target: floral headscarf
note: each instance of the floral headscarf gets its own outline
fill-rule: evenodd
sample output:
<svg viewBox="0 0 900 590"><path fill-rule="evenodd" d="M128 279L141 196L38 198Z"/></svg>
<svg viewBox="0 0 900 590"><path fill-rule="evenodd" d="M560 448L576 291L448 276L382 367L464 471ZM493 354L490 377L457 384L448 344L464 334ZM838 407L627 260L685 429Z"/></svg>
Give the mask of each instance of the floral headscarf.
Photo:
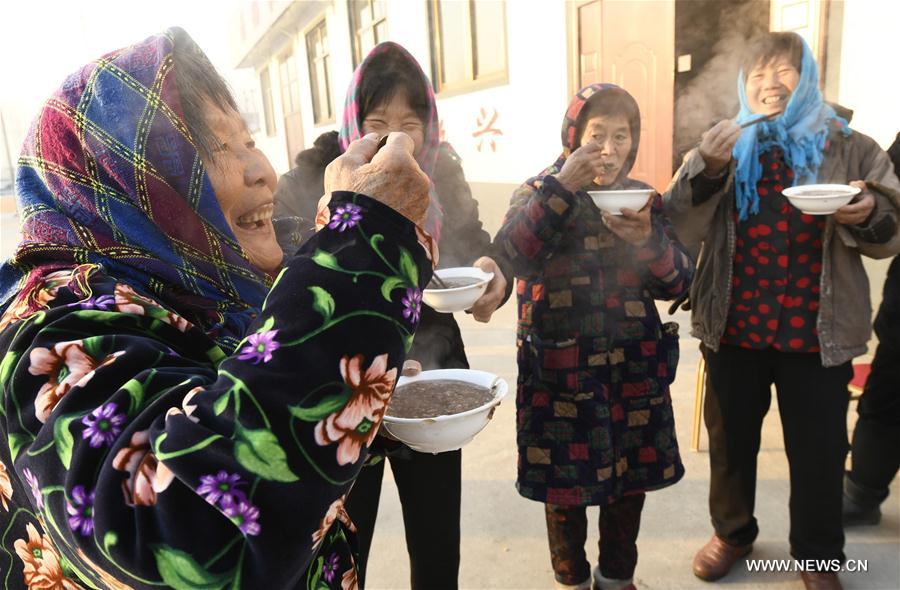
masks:
<svg viewBox="0 0 900 590"><path fill-rule="evenodd" d="M16 186L23 236L13 256L0 267L0 312L16 297L23 301L44 276L58 269L97 264L105 273L143 293L157 299L205 330L226 350L234 349L262 302L272 279L251 264L227 223L185 122L174 72L173 47L204 55L185 31L175 28L104 56L69 76L43 107L31 127L18 163Z"/></svg>
<svg viewBox="0 0 900 590"><path fill-rule="evenodd" d="M416 158L418 166L432 179L438 155L440 142L439 122L435 98L430 81L415 58L399 44L392 42L384 42L374 47L355 71L347 91L339 136L340 149L345 150L351 142L363 136L362 129L361 107L358 95L358 90L365 75L372 62L387 53L395 53L404 60L408 61L421 76L421 81L425 90L429 108L427 119L424 123L424 142ZM431 200L424 229L435 241L439 241L443 213L432 184Z"/></svg>
<svg viewBox="0 0 900 590"><path fill-rule="evenodd" d="M845 136L850 134L847 121L837 115L832 107L824 102L818 86L818 68L811 51L801 36L802 52L800 79L786 106L784 113L773 120L763 122L745 129L736 143L732 153L736 161L735 184L736 204L740 220L746 220L749 213L759 213L759 199L756 186L762 174L762 167L759 160L760 155L776 145L784 150L786 164L794 170L794 185L812 184L816 182L818 170L824 158L824 149L829 130L829 121L837 122ZM740 108L736 121L740 124L759 116L750 109L745 90L745 72L741 71L737 80Z"/></svg>

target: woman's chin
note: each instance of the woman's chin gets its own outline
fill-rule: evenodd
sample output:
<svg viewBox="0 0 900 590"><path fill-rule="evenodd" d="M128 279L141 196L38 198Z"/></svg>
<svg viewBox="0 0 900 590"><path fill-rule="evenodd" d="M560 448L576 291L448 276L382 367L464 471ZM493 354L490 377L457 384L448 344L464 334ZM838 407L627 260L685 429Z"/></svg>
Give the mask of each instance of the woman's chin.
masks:
<svg viewBox="0 0 900 590"><path fill-rule="evenodd" d="M278 244L272 224L268 223L264 228L250 230L238 229L234 232L241 246L252 264L257 268L267 273L271 273L279 268L283 261L284 253Z"/></svg>

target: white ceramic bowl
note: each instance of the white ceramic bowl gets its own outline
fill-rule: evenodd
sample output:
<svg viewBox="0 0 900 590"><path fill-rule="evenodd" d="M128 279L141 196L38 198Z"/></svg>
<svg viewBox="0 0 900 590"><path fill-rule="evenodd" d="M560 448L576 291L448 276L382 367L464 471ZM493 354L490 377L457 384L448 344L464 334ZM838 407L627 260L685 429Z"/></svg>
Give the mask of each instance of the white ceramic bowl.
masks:
<svg viewBox="0 0 900 590"><path fill-rule="evenodd" d="M847 204L860 192L859 188L847 185L837 184L814 184L787 188L782 191L783 195L790 201L792 205L805 214L816 215L826 215L835 213L838 209Z"/></svg>
<svg viewBox="0 0 900 590"><path fill-rule="evenodd" d="M494 389L494 396L492 400L479 407L456 414L439 416L432 418L405 418L393 417L386 413L383 420L383 426L391 435L405 443L413 449L420 452L440 453L458 449L470 442L488 423L492 411L508 393L508 386L506 381L491 373L483 371L462 369L426 370L413 377L399 377L397 387L412 382L430 380L448 379L462 381L485 387Z"/></svg>
<svg viewBox="0 0 900 590"><path fill-rule="evenodd" d="M456 267L436 270L435 273L443 280L458 278L478 279L477 283L461 287L446 289L435 289L427 288L423 290L423 302L437 311L447 313L469 310L475 302L484 294L488 284L495 274L491 272L486 272L476 267Z"/></svg>
<svg viewBox="0 0 900 590"><path fill-rule="evenodd" d="M602 210L614 215L621 215L621 209L626 208L637 211L643 208L654 191L651 189L632 189L630 190L606 190L588 191L596 206Z"/></svg>

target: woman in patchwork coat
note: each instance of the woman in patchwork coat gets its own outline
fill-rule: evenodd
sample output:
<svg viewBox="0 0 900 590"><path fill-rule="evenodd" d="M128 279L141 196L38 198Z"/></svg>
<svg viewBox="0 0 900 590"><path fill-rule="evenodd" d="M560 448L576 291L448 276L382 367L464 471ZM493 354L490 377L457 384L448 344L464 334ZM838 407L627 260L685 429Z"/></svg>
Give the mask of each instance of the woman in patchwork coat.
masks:
<svg viewBox="0 0 900 590"><path fill-rule="evenodd" d="M590 588L592 574L583 550L586 537L585 506L600 505L600 562L593 575L594 588L629 588L637 560L636 541L645 492L675 484L684 473L677 446L669 388L678 360L677 324L662 325L653 300L677 298L690 287L694 263L670 233L657 195L638 211L626 210L620 217L602 213L585 190L652 188L627 176L637 156L640 134L640 115L636 102L627 92L610 84L584 87L571 101L562 126L563 152L557 162L517 190L497 239L511 260L519 284L517 435L519 458L517 488L522 496L545 503L553 569L561 588Z"/></svg>

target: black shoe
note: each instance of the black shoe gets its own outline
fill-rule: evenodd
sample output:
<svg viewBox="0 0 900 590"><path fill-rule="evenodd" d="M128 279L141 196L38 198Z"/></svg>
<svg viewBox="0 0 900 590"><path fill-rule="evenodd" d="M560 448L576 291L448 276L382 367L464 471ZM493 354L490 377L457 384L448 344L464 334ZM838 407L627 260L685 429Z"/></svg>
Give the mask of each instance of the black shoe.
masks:
<svg viewBox="0 0 900 590"><path fill-rule="evenodd" d="M857 483L850 479L849 474L845 474L842 513L844 526L862 526L879 524L881 518L880 503L887 497L886 493L870 489Z"/></svg>

